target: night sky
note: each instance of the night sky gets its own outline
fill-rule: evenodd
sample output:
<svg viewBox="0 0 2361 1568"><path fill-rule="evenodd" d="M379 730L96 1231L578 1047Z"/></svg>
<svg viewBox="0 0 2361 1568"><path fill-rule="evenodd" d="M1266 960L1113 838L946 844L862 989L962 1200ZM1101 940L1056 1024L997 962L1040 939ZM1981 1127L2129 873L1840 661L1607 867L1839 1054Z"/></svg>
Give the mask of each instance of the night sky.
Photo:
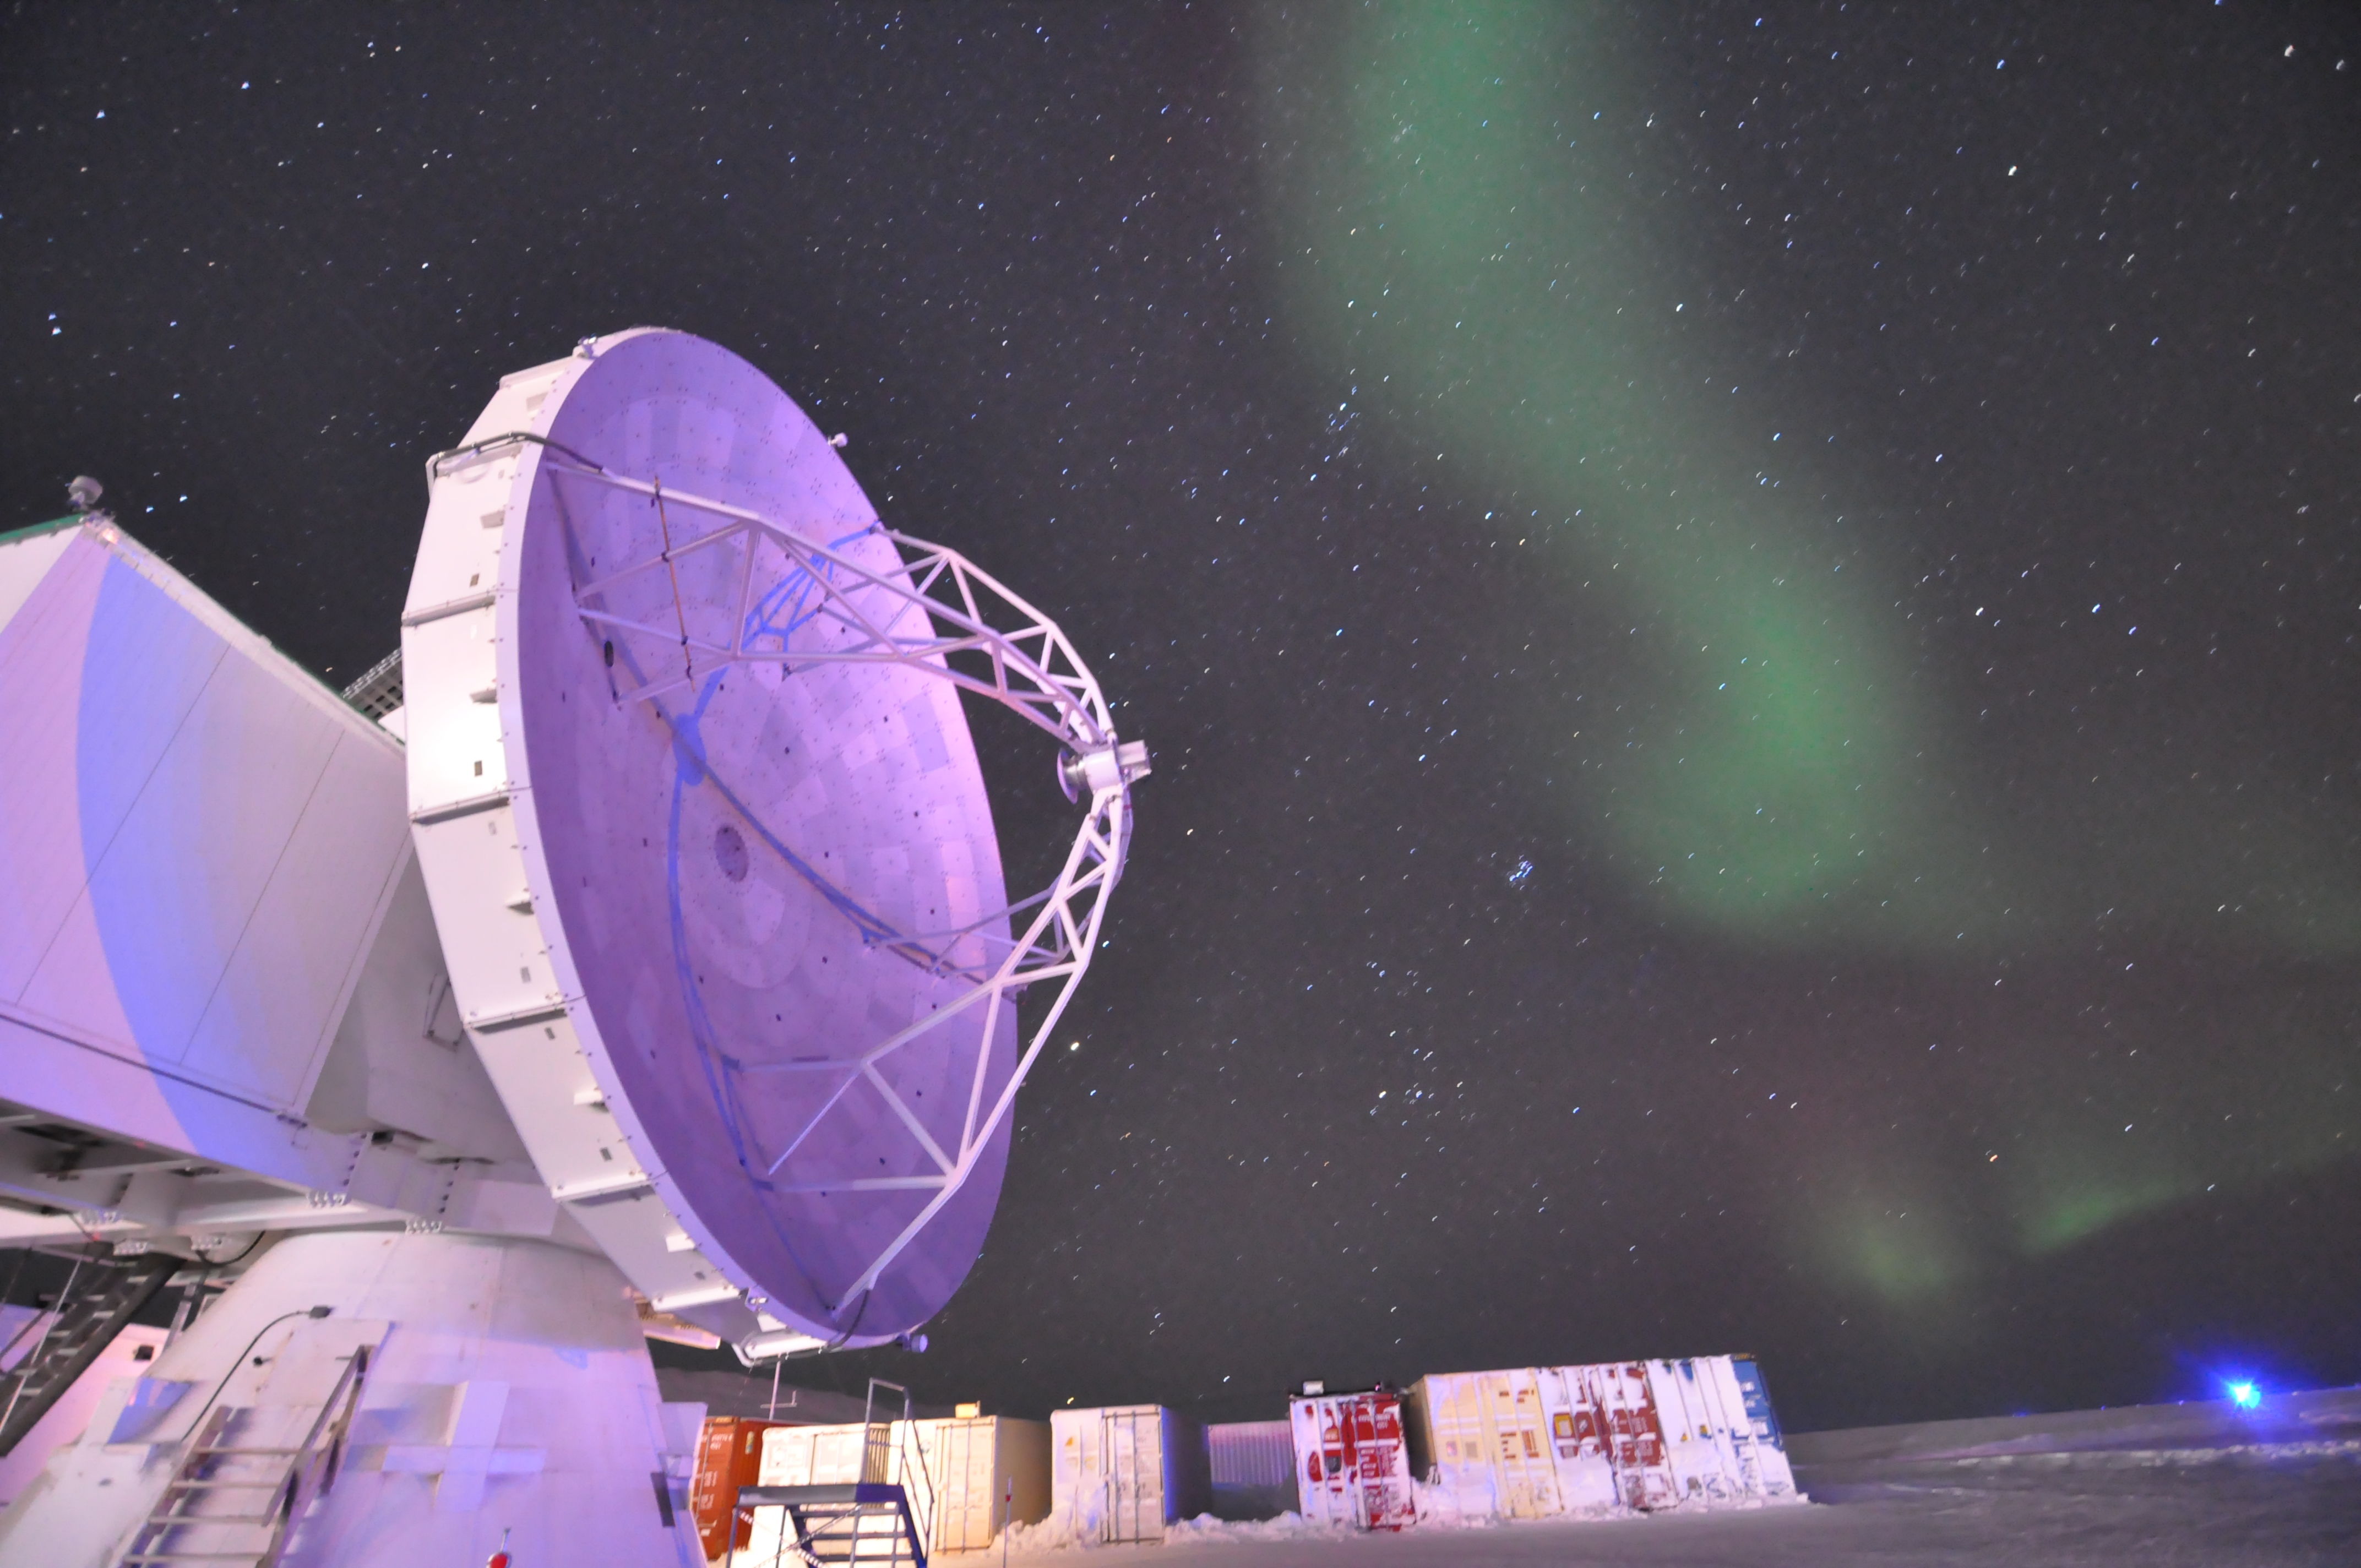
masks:
<svg viewBox="0 0 2361 1568"><path fill-rule="evenodd" d="M340 685L391 648L424 505L422 459L457 439L503 374L635 323L695 331L751 357L830 429L890 525L957 545L1060 620L1158 758L1104 950L1024 1098L1006 1193L983 1257L920 1357L886 1351L795 1369L839 1387L873 1370L1000 1410L1158 1399L1216 1419L1275 1414L1287 1385L1610 1357L1753 1351L1795 1428L2214 1395L2234 1371L2278 1387L2361 1380L2361 22L2349 8L1909 5L1750 8L701 8L651 22L634 8L14 5L0 19L0 471L9 527L59 512L71 475L98 474L125 525L295 657ZM1047 758L994 777L1012 847L1042 818Z"/></svg>

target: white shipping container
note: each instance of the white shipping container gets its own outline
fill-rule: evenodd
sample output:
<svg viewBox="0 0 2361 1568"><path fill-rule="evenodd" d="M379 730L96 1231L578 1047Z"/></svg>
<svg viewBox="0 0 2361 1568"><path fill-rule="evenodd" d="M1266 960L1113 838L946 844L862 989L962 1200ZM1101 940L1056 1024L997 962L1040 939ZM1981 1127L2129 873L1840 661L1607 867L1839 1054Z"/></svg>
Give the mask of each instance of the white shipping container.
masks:
<svg viewBox="0 0 2361 1568"><path fill-rule="evenodd" d="M914 1530L922 1541L931 1537L935 1495L920 1428L934 1423L897 1420L889 1422L777 1427L764 1433L757 1485L768 1487L881 1482L902 1486ZM736 1563L770 1565L795 1561L785 1507L757 1507L752 1513L748 1544L731 1560ZM890 1539L898 1527L880 1518L862 1522L858 1557L885 1556L891 1553Z"/></svg>
<svg viewBox="0 0 2361 1568"><path fill-rule="evenodd" d="M1198 1424L1164 1407L1142 1405L1057 1410L1051 1415L1052 1470L1051 1513L1079 1542L1161 1541L1166 1523L1209 1510L1212 1500L1206 1443Z"/></svg>
<svg viewBox="0 0 2361 1568"><path fill-rule="evenodd" d="M1795 1496L1793 1476L1757 1365L1751 1359L1716 1356L1648 1363L1648 1376L1664 1433L1672 1482L1680 1501L1790 1500Z"/></svg>
<svg viewBox="0 0 2361 1568"><path fill-rule="evenodd" d="M1413 1387L1406 1402L1412 1436L1430 1482L1463 1513L1526 1518L1619 1508L1649 1511L1683 1506L1796 1500L1794 1481L1758 1368L1748 1357L1718 1356L1429 1376Z"/></svg>
<svg viewBox="0 0 2361 1568"><path fill-rule="evenodd" d="M1048 1516L1050 1501L1049 1429L1047 1422L980 1416L922 1423L933 1431L928 1446L929 1471L936 1486L932 1553L981 1550L994 1546L1005 1522L1035 1523Z"/></svg>
<svg viewBox="0 0 2361 1568"><path fill-rule="evenodd" d="M842 1485L869 1479L901 1486L929 1554L986 1549L996 1543L1005 1508L1013 1508L1016 1523L1037 1522L1048 1514L1049 1503L1049 1427L1041 1422L991 1416L841 1425L780 1427L764 1433L759 1486ZM778 1538L784 1510L759 1509L746 1562L768 1563L785 1545Z"/></svg>

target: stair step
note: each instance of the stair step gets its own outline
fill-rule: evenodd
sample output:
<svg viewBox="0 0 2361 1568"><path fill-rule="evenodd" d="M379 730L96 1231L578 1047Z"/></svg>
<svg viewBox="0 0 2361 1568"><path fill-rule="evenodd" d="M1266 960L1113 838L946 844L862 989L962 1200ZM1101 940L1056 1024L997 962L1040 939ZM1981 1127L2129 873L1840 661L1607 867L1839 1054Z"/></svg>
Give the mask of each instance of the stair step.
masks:
<svg viewBox="0 0 2361 1568"><path fill-rule="evenodd" d="M168 1484L170 1489L261 1489L276 1486L280 1480L229 1480L203 1478L200 1479L177 1479Z"/></svg>
<svg viewBox="0 0 2361 1568"><path fill-rule="evenodd" d="M192 1455L291 1455L302 1451L292 1447L254 1447L210 1446L191 1450Z"/></svg>

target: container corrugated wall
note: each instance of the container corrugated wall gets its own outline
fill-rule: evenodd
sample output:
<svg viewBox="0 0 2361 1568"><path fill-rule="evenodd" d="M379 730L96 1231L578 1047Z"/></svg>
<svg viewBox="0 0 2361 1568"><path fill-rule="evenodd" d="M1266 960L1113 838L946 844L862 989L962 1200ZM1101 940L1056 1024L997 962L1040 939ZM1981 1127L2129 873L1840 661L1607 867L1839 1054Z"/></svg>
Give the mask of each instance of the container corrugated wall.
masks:
<svg viewBox="0 0 2361 1568"><path fill-rule="evenodd" d="M691 1490L691 1509L706 1558L709 1561L748 1543L748 1529L742 1522L733 1525L738 1492L741 1487L758 1484L763 1434L780 1423L743 1418L709 1418L703 1423Z"/></svg>
<svg viewBox="0 0 2361 1568"><path fill-rule="evenodd" d="M1294 1442L1290 1421L1276 1420L1210 1424L1206 1428L1213 1512L1224 1519L1248 1520L1274 1518L1298 1508L1299 1501L1294 1477Z"/></svg>
<svg viewBox="0 0 2361 1568"><path fill-rule="evenodd" d="M1142 1405L1057 1410L1051 1416L1052 1473L1051 1515L1079 1541L1117 1542L1163 1540L1165 1524L1209 1510L1212 1500L1207 1449L1202 1428L1167 1407Z"/></svg>

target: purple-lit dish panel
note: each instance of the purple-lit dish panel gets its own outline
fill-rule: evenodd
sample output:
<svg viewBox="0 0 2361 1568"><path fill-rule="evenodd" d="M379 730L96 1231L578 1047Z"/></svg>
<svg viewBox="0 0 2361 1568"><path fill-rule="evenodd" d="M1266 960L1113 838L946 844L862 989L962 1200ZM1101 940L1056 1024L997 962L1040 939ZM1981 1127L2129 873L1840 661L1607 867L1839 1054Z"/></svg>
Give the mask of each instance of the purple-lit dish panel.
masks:
<svg viewBox="0 0 2361 1568"><path fill-rule="evenodd" d="M725 519L599 483L575 462L752 510L881 573L899 574L900 559L859 487L816 425L775 385L732 353L686 334L640 333L606 340L550 414L501 615L523 747L518 829L553 962L611 1106L690 1239L743 1277L763 1311L824 1338L887 1336L923 1322L945 1303L977 1258L1001 1185L1008 1133L1004 1122L958 1192L864 1293L851 1287L935 1195L931 1151L958 1149L988 1004L979 1003L862 1067L865 1054L969 992L971 981L917 964L876 935L959 931L968 961L1006 951L1005 889L981 772L954 687L923 669L894 664L723 663L684 652L682 638L761 649L840 646L843 636L814 614L813 583L767 540L689 549ZM981 1079L983 1105L1000 1095L1017 1057L1015 1007L1004 1001ZM595 607L646 630L587 623L577 592L671 551L671 564L596 591ZM660 696L622 695L679 677Z"/></svg>

